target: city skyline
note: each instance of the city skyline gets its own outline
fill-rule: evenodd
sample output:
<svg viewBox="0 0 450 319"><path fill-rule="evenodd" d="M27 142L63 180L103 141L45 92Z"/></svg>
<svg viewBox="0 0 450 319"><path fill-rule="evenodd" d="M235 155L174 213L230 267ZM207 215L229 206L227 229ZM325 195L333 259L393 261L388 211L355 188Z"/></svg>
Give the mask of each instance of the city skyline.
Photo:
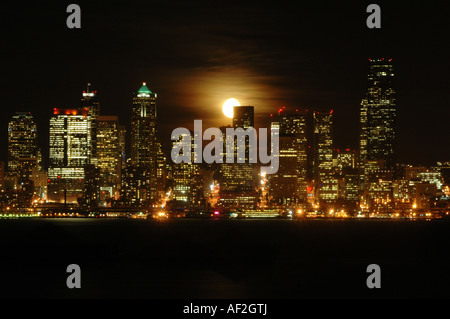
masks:
<svg viewBox="0 0 450 319"><path fill-rule="evenodd" d="M323 6L308 4L298 11L287 4L270 5L243 3L230 3L223 7L201 1L191 4L175 1L165 4L160 2L142 3L139 11L133 6L124 8L119 2L112 2L105 6L93 3L80 3L83 14L83 25L79 31L56 27L63 22L57 13L66 9L45 1L38 6L8 3L3 12L13 12L11 16L1 16L15 32L15 37L3 28L5 45L14 49L3 53L9 63L3 66L2 99L8 107L0 124L6 131L8 119L17 111L31 111L38 124L40 147L45 150L49 132L44 129L53 108L75 108L79 102L79 92L89 81L98 90L103 115L118 115L122 125L130 122L130 98L137 85L146 81L152 91L158 92L160 105L158 116L162 135L168 142L172 128L191 125L193 119L203 119L208 126L228 125L231 121L221 114L221 104L230 97L236 97L242 104L255 106L255 125L269 127L264 120L281 106L335 109L336 148L358 148L358 123L360 102L365 92L366 64L371 57L392 57L397 70L396 87L398 94L399 160L429 165L449 157L446 141L445 117L433 114L446 114L448 101L445 93L448 83L445 77L448 68L447 51L440 45L447 28L440 3L429 6L416 2L406 6L390 3L382 4L382 29L370 30L365 27L366 3L356 5L330 3ZM120 26L112 25L111 20L120 13L125 17ZM7 140L2 134L0 147L6 150ZM35 16L36 10L45 12L41 18ZM420 24L410 24L411 18L417 18ZM153 12L159 12L153 19L146 19Z"/></svg>
<svg viewBox="0 0 450 319"><path fill-rule="evenodd" d="M33 119L37 133L34 139L36 139L38 148L40 158L41 165L48 167L49 152L48 135L49 130L48 121L51 117L51 112L55 113L55 110L64 109L72 110L81 109L86 102L85 102L87 94L90 94L95 97L95 103L102 105L101 100L101 91L99 94L97 89L94 93L86 93L86 87L90 87L92 83L85 83L83 90L78 92L82 96L80 105L80 101L78 101L78 105L56 108L57 107L49 107L47 111L48 111L47 125L42 126L37 125L38 120L32 112L27 110L11 111L11 117L6 119L8 122L18 116L28 116ZM361 119L359 116L355 123L346 122L347 125L356 125L357 132L355 136L346 136L347 140L341 141L339 146L335 138L333 141L333 148L335 152L338 149L348 149L359 150L361 147L361 141L359 135L361 128ZM255 127L265 127L270 129L270 124L273 119L273 115L279 113L279 110L285 110L286 106L282 106L281 105L273 108L270 113L266 114L262 120L257 106L255 106ZM100 111L100 106L97 104L96 116L100 115L105 117L112 116L117 117L117 120L120 126L125 127L128 132L131 128L131 116L122 118L116 114L112 114L110 110ZM420 161L418 156L415 158L408 158L408 160L402 160L397 157L397 162L399 163L415 165L433 165L437 162L445 162L449 158L444 156L436 159L429 159L426 161ZM312 110L322 110L326 111L329 109L336 114L333 107L319 107L319 108L303 106L289 105L286 111L291 112L297 110L305 111ZM170 156L170 148L171 144L170 139L170 133L168 136L164 136L159 132L157 132L157 136L162 142L162 149L166 156ZM233 125L234 118L229 118L222 113L221 109L219 114L221 126ZM188 128L192 130L193 126L192 123L194 119L202 119L200 118L189 118L186 122ZM147 87L147 83L145 81L141 83L141 89L137 90L138 94L143 87L153 94ZM374 63L372 61L385 59L371 57L369 59L369 65ZM406 132L401 132L400 128L396 125L396 134L402 135ZM334 136L338 135L335 123L332 128ZM158 115L158 126L164 126L164 124ZM8 158L4 155L0 160L9 163ZM398 153L401 148L400 142L397 142L396 148ZM362 102L360 100L360 104L367 100L362 92ZM130 114L133 107L132 103L128 103ZM349 142L356 137L357 137L357 144ZM385 58L393 65L392 58ZM361 113L361 105L358 105L358 113ZM260 122L256 122L256 118L260 118ZM96 84L92 85L96 89ZM131 140L128 145L132 145ZM132 151L128 150L129 151L131 156ZM395 112L399 112L397 108ZM416 156L419 152L415 152ZM2 137L5 138L5 133ZM129 96L132 98L132 94Z"/></svg>
<svg viewBox="0 0 450 319"><path fill-rule="evenodd" d="M354 312L357 301L376 300L376 308L389 299L410 299L432 311L449 297L450 197L449 97L450 47L446 44L450 28L448 21L449 4L441 0L380 1L131 0L61 2L52 0L6 1L0 8L1 61L0 66L0 239L2 244L1 293L6 305L15 299L22 305L11 310L50 313L59 300L77 299L76 310L91 314L94 303L102 313L123 307L127 314L138 310L171 318L189 315L222 315L258 314L272 318L308 314L307 304L317 311L312 299L331 303L329 308L333 314ZM80 305L92 299L86 312ZM111 299L112 308L102 301Z"/></svg>
<svg viewBox="0 0 450 319"><path fill-rule="evenodd" d="M292 110L284 106L270 114L271 142L278 145L279 151L270 155L277 157L276 171L272 176L257 172L257 164L249 163L249 146L232 140L229 148L228 129L255 129L255 106L233 105L232 124L214 128L226 143L215 150L216 155L243 160L242 163L188 161L184 163L174 160L173 153L171 162L162 152L163 143L158 135L158 93L151 91L144 81L132 96L132 115L128 131L116 115L102 115L97 89L92 90L91 83L81 93L79 106L75 108L53 108L53 114L49 121L49 168L41 167L42 155L36 139L38 129L31 113L17 112L10 120L8 130L8 162L1 174L2 190L2 205L7 214L9 210L35 209L40 204L38 214L53 214L54 205L65 204L58 208L71 214L75 211L98 213L102 209L117 211L128 209L142 210L150 216L169 216L182 217L187 214L210 213L236 217L240 214L262 214L266 217L282 216L299 217L307 216L358 217L365 215L416 218L416 214L438 218L448 215L448 184L450 161L444 160L429 167L415 166L397 161L397 144L395 72L391 58L370 58L368 68L367 93L361 101L360 118L360 148L337 150L334 144L334 110L298 109ZM205 136L196 130L179 136L189 149L203 151L203 147L196 144L195 134L200 133L200 142ZM173 143L180 143L172 138Z"/></svg>

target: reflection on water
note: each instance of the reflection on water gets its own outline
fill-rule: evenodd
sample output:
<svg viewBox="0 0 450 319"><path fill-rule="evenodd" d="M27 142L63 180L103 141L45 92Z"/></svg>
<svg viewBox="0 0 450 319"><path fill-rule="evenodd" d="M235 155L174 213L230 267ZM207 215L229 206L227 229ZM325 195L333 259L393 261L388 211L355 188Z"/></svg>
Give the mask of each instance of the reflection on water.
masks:
<svg viewBox="0 0 450 319"><path fill-rule="evenodd" d="M450 265L448 250L450 242L449 222L444 220L420 221L351 220L227 219L71 219L56 218L52 219L0 220L0 239L3 244L0 271L3 277L2 296L78 297L89 298L107 297L116 298L307 298L362 297L369 294L365 285L367 264L378 263L382 268L383 287L380 297L408 296L413 297L449 297L448 287L450 280L447 270ZM70 292L65 286L65 267L73 262L81 266L82 272L82 289ZM433 282L432 290L428 282Z"/></svg>

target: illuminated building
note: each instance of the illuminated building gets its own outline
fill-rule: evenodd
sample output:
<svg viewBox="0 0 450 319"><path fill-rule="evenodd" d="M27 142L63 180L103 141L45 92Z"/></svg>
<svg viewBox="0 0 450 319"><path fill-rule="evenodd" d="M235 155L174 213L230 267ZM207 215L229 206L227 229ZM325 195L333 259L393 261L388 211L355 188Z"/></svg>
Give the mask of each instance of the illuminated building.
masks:
<svg viewBox="0 0 450 319"><path fill-rule="evenodd" d="M126 166L127 157L126 156L126 126L124 125L119 125L119 146L121 158L121 168L125 168Z"/></svg>
<svg viewBox="0 0 450 319"><path fill-rule="evenodd" d="M90 158L90 122L87 116L87 111L83 109L61 109L55 108L53 116L50 118L49 141L49 157L48 180L48 200L56 202L77 203L78 199L82 197L84 190L85 167L89 164Z"/></svg>
<svg viewBox="0 0 450 319"><path fill-rule="evenodd" d="M31 173L31 169L36 166L37 167L41 165L41 159L40 152L37 145L37 125L35 120L31 113L25 112L16 112L16 113L9 122L8 127L8 175L12 177L18 177L20 180L27 179Z"/></svg>
<svg viewBox="0 0 450 319"><path fill-rule="evenodd" d="M360 116L361 131L360 142L360 165L363 170L365 161L385 160L385 169L394 169L395 165L395 148L396 132L395 128L396 116L396 102L395 91L393 87L394 74L392 59L369 59L368 82L367 92L361 103Z"/></svg>
<svg viewBox="0 0 450 319"><path fill-rule="evenodd" d="M341 171L345 168L349 168L353 169L357 168L357 163L356 152L355 150L347 149L337 149L336 152L333 166L337 168L337 169Z"/></svg>
<svg viewBox="0 0 450 319"><path fill-rule="evenodd" d="M419 210L429 210L433 201L439 196L443 195L443 180L441 170L437 167L430 168L417 166L410 166L405 168L405 176L402 184L403 188L396 192L403 191L398 195L402 195L407 192L407 196L401 202L409 205L409 208L413 208Z"/></svg>
<svg viewBox="0 0 450 319"><path fill-rule="evenodd" d="M419 181L410 182L410 189L409 191L411 195L411 208L419 210L428 210L431 208L431 204L438 194L438 190L436 184L432 183Z"/></svg>
<svg viewBox="0 0 450 319"><path fill-rule="evenodd" d="M443 181L442 176L440 171L430 170L423 172L418 173L418 177L421 181L430 183L431 184L435 184L438 191L442 190Z"/></svg>
<svg viewBox="0 0 450 319"><path fill-rule="evenodd" d="M307 188L308 184L307 177L307 162L308 158L307 133L308 113L304 111L288 112L280 108L279 113L279 122L272 122L272 127L279 126L279 170L270 178L271 182L270 193L273 201L280 205L288 207L299 207L305 208L307 197Z"/></svg>
<svg viewBox="0 0 450 319"><path fill-rule="evenodd" d="M229 176L233 181L231 183L238 186L233 190L237 190L240 192L253 192L255 185L254 177L256 168L255 163L250 163L249 151L250 147L250 140L246 137L245 145L239 145L235 138L234 142L235 144L234 153L234 163L230 163L225 166L233 171ZM254 106L233 106L233 114L232 125L234 129L241 128L245 130L254 128ZM244 158L239 158L241 152L245 154ZM244 152L240 149L241 147L245 148ZM243 163L239 163L238 161L243 161ZM222 184L226 185L227 181Z"/></svg>
<svg viewBox="0 0 450 319"><path fill-rule="evenodd" d="M99 168L100 180L100 187L102 200L109 198L114 197L118 194L121 184L121 165L122 161L121 156L121 150L119 142L119 122L117 116L98 116L97 119L96 151L97 155L97 167Z"/></svg>
<svg viewBox="0 0 450 319"><path fill-rule="evenodd" d="M43 170L40 170L39 167L34 167L31 172L30 180L34 183L33 184L34 190L33 199L40 200L47 200L48 180L47 172Z"/></svg>
<svg viewBox="0 0 450 319"><path fill-rule="evenodd" d="M157 114L156 104L157 94L149 90L145 82L136 93L133 98L131 121L131 165L142 170L147 170L146 176L149 178L149 183L145 185L147 187L140 190L141 198L146 200L150 203L156 201L157 197L157 128L156 124Z"/></svg>
<svg viewBox="0 0 450 319"><path fill-rule="evenodd" d="M390 213L394 207L392 182L393 178L392 174L392 170L379 170L377 171L373 171L369 174L367 179L368 181L367 185L366 200L368 204L369 210L371 213L384 214Z"/></svg>
<svg viewBox="0 0 450 319"><path fill-rule="evenodd" d="M163 152L161 142L158 141L157 144L157 169L156 173L157 181L157 197L160 199L165 197L166 175L166 157L164 153Z"/></svg>
<svg viewBox="0 0 450 319"><path fill-rule="evenodd" d="M81 108L86 112L87 119L89 122L90 132L89 130L90 137L89 154L89 164L96 164L97 152L96 154L97 140L97 119L100 112L100 108L97 96L97 91L91 89L91 85L89 82L87 85L87 89L82 92L81 104Z"/></svg>
<svg viewBox="0 0 450 319"><path fill-rule="evenodd" d="M314 119L314 177L316 194L316 198L322 203L324 202L328 203L337 199L338 193L338 181L334 171L333 162L333 110L329 112L320 112L316 111L313 113Z"/></svg>
<svg viewBox="0 0 450 319"><path fill-rule="evenodd" d="M82 197L80 203L85 207L89 209L94 209L100 205L101 194L101 185L100 168L93 164L88 164L84 169L85 174L84 179L83 192Z"/></svg>
<svg viewBox="0 0 450 319"><path fill-rule="evenodd" d="M335 157L333 160L333 166L338 178L338 206L342 206L342 209L349 212L356 212L358 208L360 184L359 172L357 166L356 151L349 149L337 149L335 153Z"/></svg>
<svg viewBox="0 0 450 319"><path fill-rule="evenodd" d="M359 198L359 175L357 171L353 170L348 170L344 169L343 178L339 181L341 182L340 187L340 192L339 194L342 199L356 203L358 202Z"/></svg>
<svg viewBox="0 0 450 319"><path fill-rule="evenodd" d="M191 148L191 163L186 163L182 162L173 164L172 172L173 186L172 199L181 202L185 202L184 207L196 208L201 207L204 202L203 193L203 181L202 176L200 173L200 165L195 163L194 162L194 149L197 147L193 131L188 134L184 134L180 135L180 139L173 143L179 143L186 147ZM174 159L175 163L179 161L177 158L183 154L177 154Z"/></svg>
<svg viewBox="0 0 450 319"><path fill-rule="evenodd" d="M394 207L393 188L393 170L385 169L384 160L379 160L377 161L366 161L365 165L366 173L364 176L364 184L365 186L363 194L363 203L366 210L371 213L378 214L387 214L391 212Z"/></svg>
<svg viewBox="0 0 450 319"><path fill-rule="evenodd" d="M234 128L236 128L240 127L246 129L250 127L254 127L254 107L252 106L234 106L233 109L233 113L232 124Z"/></svg>
<svg viewBox="0 0 450 319"><path fill-rule="evenodd" d="M4 186L5 169L5 163L2 161L0 161L0 191L3 190Z"/></svg>
<svg viewBox="0 0 450 319"><path fill-rule="evenodd" d="M402 177L394 180L392 185L393 189L393 195L394 205L395 209L396 209L401 212L405 212L407 210L411 207L411 203L410 199L411 197L409 184L409 180L404 177Z"/></svg>
<svg viewBox="0 0 450 319"><path fill-rule="evenodd" d="M450 186L450 162L437 162L436 170L437 170L442 173L441 174L443 181L444 184L448 186L449 184Z"/></svg>
<svg viewBox="0 0 450 319"><path fill-rule="evenodd" d="M257 168L255 163L250 163L250 158L249 154L250 148L250 142L249 137L245 137L245 146L238 144L236 138L226 135L226 127L221 127L224 141L224 147L223 154L225 159L227 155L226 144L234 144L233 153L234 163L226 162L220 165L219 172L220 198L217 204L225 209L235 210L236 209L253 209L256 205L257 198L256 185ZM232 128L236 129L239 128L246 130L250 128L254 128L254 106L234 106L233 111ZM241 154L245 154L244 157L239 157ZM234 141L226 140L234 138ZM244 147L244 150L239 148Z"/></svg>
<svg viewBox="0 0 450 319"><path fill-rule="evenodd" d="M430 168L424 167L415 166L405 167L405 176L406 180L410 181L414 181L426 182L431 183L436 185L437 190L442 190L443 183L443 179L442 174L439 167Z"/></svg>
<svg viewBox="0 0 450 319"><path fill-rule="evenodd" d="M190 197L190 188L191 180L194 168L194 164L192 159L190 163L181 162L173 164L172 174L173 184L173 189L172 196L173 200L186 202L188 204ZM186 147L191 147L191 157L192 155L193 145L194 139L191 134L181 134L179 140L172 142L175 143L179 143ZM183 154L176 154L173 160L178 161L178 157Z"/></svg>
<svg viewBox="0 0 450 319"><path fill-rule="evenodd" d="M121 193L120 204L125 206L134 207L143 207L149 204L147 196L150 182L149 172L146 168L138 167L134 166L129 163L127 163L126 167L122 169L122 186L120 192Z"/></svg>

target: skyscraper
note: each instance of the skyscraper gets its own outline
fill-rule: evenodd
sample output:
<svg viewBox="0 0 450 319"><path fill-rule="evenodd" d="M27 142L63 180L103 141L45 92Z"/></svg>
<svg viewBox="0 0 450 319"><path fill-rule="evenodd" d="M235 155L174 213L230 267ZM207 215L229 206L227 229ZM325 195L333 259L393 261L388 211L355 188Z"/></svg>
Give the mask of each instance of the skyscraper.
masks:
<svg viewBox="0 0 450 319"><path fill-rule="evenodd" d="M338 181L336 176L334 176L333 163L333 109L329 112L324 112L314 111L314 175L316 194L316 198L321 202L331 202L337 199L338 187Z"/></svg>
<svg viewBox="0 0 450 319"><path fill-rule="evenodd" d="M150 91L144 82L133 98L131 121L131 165L140 169L145 169L149 181L145 189L141 189L140 193L142 197L141 198L151 202L157 200L157 130L156 121L157 115L156 104L157 94Z"/></svg>
<svg viewBox="0 0 450 319"><path fill-rule="evenodd" d="M194 132L190 132L190 134L182 134L179 140L174 142L182 145L186 148L191 148L191 162L189 163L182 162L173 164L172 174L173 182L173 187L172 198L177 201L185 202L185 207L195 208L199 208L198 197L198 182L200 177L199 172L200 164L194 163L194 149L196 148L194 136ZM178 158L181 154L176 154L174 160L178 162Z"/></svg>
<svg viewBox="0 0 450 319"><path fill-rule="evenodd" d="M8 124L8 175L14 177L23 177L27 178L33 167L40 166L41 162L40 153L37 143L37 124L30 112L16 112Z"/></svg>
<svg viewBox="0 0 450 319"><path fill-rule="evenodd" d="M382 59L369 59L368 76L368 85L367 92L361 103L360 121L361 125L360 150L360 167L363 168L366 161L372 161L383 160L385 169L394 169L395 165L395 146L396 132L395 128L396 116L396 93L393 86L394 76L393 64L392 59L380 58Z"/></svg>
<svg viewBox="0 0 450 319"><path fill-rule="evenodd" d="M165 198L166 176L167 171L166 166L166 157L162 149L162 145L160 141L158 141L157 144L157 194L157 198L160 199Z"/></svg>
<svg viewBox="0 0 450 319"><path fill-rule="evenodd" d="M90 122L87 116L88 111L84 109L62 109L54 108L54 115L50 118L49 139L48 198L50 201L61 202L71 202L76 203L83 194L84 190L85 168L89 164L90 156Z"/></svg>
<svg viewBox="0 0 450 319"><path fill-rule="evenodd" d="M118 193L121 183L121 151L119 141L119 122L117 116L98 116L97 119L96 150L97 156L97 166L100 170L100 187L102 194L102 198L115 197Z"/></svg>
<svg viewBox="0 0 450 319"><path fill-rule="evenodd" d="M90 137L89 138L90 142L89 149L89 163L96 165L97 155L96 151L97 145L97 119L100 112L100 108L97 96L97 91L91 89L91 85L89 82L87 85L87 89L82 92L81 104L81 108L86 112L87 119L89 122L90 131L89 132Z"/></svg>
<svg viewBox="0 0 450 319"><path fill-rule="evenodd" d="M251 192L255 185L254 175L256 167L254 163L250 163L250 137L246 138L244 146L239 144L236 138L234 141L235 145L234 150L234 154L235 161L229 166L233 171L233 179L237 180L240 190L247 192ZM254 106L235 106L233 109L233 119L232 121L234 129L242 128L243 130L254 129ZM243 158L239 154L245 154ZM244 162L240 164L239 160Z"/></svg>
<svg viewBox="0 0 450 319"><path fill-rule="evenodd" d="M2 191L4 187L5 168L5 163L2 161L0 161L0 191Z"/></svg>
<svg viewBox="0 0 450 319"><path fill-rule="evenodd" d="M127 156L126 155L126 133L127 133L125 125L119 125L119 145L121 157L121 165L122 169L126 167Z"/></svg>
<svg viewBox="0 0 450 319"><path fill-rule="evenodd" d="M234 163L225 162L220 165L219 179L220 187L220 195L219 204L226 209L253 209L256 205L257 198L256 189L256 163L250 163L250 137L244 136L244 143L238 143L237 138L226 134L227 128L239 129L246 130L254 128L254 106L234 106L233 111L232 127L222 127L221 130L223 134L224 148L223 153L225 157L233 157ZM226 144L233 145L233 154L227 154Z"/></svg>
<svg viewBox="0 0 450 319"><path fill-rule="evenodd" d="M389 211L392 207L393 190L392 185L396 160L396 93L393 86L394 78L393 64L392 59L379 58L377 59L369 59L368 74L368 86L366 94L361 103L360 121L361 126L360 141L360 157L359 162L362 186L362 205L371 211L383 213ZM376 167L372 163L377 163ZM382 173L382 177L378 176Z"/></svg>
<svg viewBox="0 0 450 319"><path fill-rule="evenodd" d="M307 130L308 114L305 110L292 112L281 109L279 111L279 122L273 122L273 125L279 125L279 168L276 174L271 177L271 194L274 201L281 205L293 208L298 207L305 208L307 197Z"/></svg>

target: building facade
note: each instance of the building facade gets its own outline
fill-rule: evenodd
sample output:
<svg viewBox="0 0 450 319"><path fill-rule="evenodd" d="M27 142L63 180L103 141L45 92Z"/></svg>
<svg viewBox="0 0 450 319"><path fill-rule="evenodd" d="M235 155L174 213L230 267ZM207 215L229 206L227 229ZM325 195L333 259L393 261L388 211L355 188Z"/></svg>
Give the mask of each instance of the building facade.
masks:
<svg viewBox="0 0 450 319"><path fill-rule="evenodd" d="M308 179L307 171L308 151L308 140L307 135L309 113L305 110L290 112L281 109L279 113L279 122L273 122L272 127L279 126L279 168L277 172L270 177L271 184L270 193L273 201L278 205L294 208L306 208Z"/></svg>
<svg viewBox="0 0 450 319"><path fill-rule="evenodd" d="M319 203L331 203L337 199L338 193L338 180L336 176L333 164L333 110L326 112L314 111L314 118L314 176L316 199Z"/></svg>
<svg viewBox="0 0 450 319"><path fill-rule="evenodd" d="M16 177L20 180L25 180L29 178L31 174L31 171L35 166L40 168L42 159L40 153L37 142L37 124L33 116L28 112L17 112L11 119L8 124L8 175L12 177Z"/></svg>
<svg viewBox="0 0 450 319"><path fill-rule="evenodd" d="M99 168L100 180L101 201L105 201L111 198L117 198L119 195L121 184L121 168L122 164L121 151L119 140L119 135L120 131L118 117L116 116L104 116L102 115L97 117L96 151L97 161L97 167Z"/></svg>
<svg viewBox="0 0 450 319"><path fill-rule="evenodd" d="M366 94L361 103L360 116L360 125L361 129L360 140L360 166L364 175L365 163L368 161L384 160L385 169L394 170L396 162L396 93L394 87L394 69L392 59L380 58L382 59L369 59L368 74L368 85Z"/></svg>
<svg viewBox="0 0 450 319"><path fill-rule="evenodd" d="M140 170L147 170L146 175L150 182L144 186L147 188L142 188L139 192L144 200L149 203L157 201L157 125L156 121L157 117L157 113L156 104L157 94L150 91L144 82L140 89L136 92L133 98L131 121L131 129L130 133L131 141L131 165Z"/></svg>
<svg viewBox="0 0 450 319"><path fill-rule="evenodd" d="M90 122L87 115L87 110L81 109L61 109L55 108L53 116L50 118L49 137L49 157L48 180L48 200L54 202L77 203L84 193L85 168L90 162L91 139L90 126Z"/></svg>

